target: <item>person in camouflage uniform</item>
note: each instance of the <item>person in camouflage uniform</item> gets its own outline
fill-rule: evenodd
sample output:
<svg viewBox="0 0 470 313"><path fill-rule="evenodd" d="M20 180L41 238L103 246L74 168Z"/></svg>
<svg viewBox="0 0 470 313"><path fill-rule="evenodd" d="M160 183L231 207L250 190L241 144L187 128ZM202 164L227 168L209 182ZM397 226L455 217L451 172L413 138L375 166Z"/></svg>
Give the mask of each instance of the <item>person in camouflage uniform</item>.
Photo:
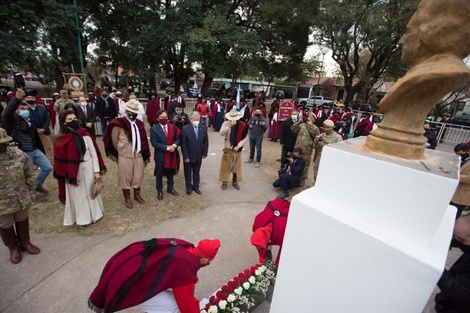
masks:
<svg viewBox="0 0 470 313"><path fill-rule="evenodd" d="M333 121L329 120L324 120L323 125L325 132L315 138L313 147L316 151L318 149L318 153L316 152L316 158L314 163L313 174L313 183L315 184L319 167L322 151L324 146L330 144L343 141L341 136L332 129L334 129L334 125Z"/></svg>
<svg viewBox="0 0 470 313"><path fill-rule="evenodd" d="M10 147L9 143L12 139L3 128L0 128L0 233L3 243L10 249L10 261L15 264L21 262L21 250L26 251L31 254L40 254L40 249L30 243L29 222L28 216L32 202L37 197L35 188L37 183L32 166L29 161L28 156L22 151L15 147Z"/></svg>
<svg viewBox="0 0 470 313"><path fill-rule="evenodd" d="M318 127L314 124L316 120L315 114L311 113L307 117L301 116L297 122L292 125L291 130L297 134L295 146L301 148L303 153L303 158L305 162L305 166L303 170L301 179L300 186L303 186L305 180L308 176L308 171L312 157L313 148L313 144L315 137L319 135L320 132Z"/></svg>

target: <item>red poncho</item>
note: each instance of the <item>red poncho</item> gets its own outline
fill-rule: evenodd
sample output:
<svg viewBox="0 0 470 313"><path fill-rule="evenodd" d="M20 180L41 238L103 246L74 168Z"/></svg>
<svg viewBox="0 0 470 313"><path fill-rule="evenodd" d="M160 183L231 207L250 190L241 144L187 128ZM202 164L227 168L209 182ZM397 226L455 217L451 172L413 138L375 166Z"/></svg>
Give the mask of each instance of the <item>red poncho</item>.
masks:
<svg viewBox="0 0 470 313"><path fill-rule="evenodd" d="M62 179L71 184L76 184L77 176L81 160L81 158L74 142L73 133L67 133L57 137L54 143L54 177L58 179ZM94 138L83 128L78 128L77 133L81 136L88 136L92 139L94 147L96 151L99 163L100 173L103 174L106 172L106 168L98 146Z"/></svg>
<svg viewBox="0 0 470 313"><path fill-rule="evenodd" d="M169 169L178 170L179 168L179 154L177 150L176 151L172 153L167 151L166 153L165 151L164 162L164 169ZM180 137L181 132L179 128L168 122L167 127L168 132L166 145L169 146L173 145L176 140Z"/></svg>
<svg viewBox="0 0 470 313"><path fill-rule="evenodd" d="M132 244L123 249L110 258L103 271L99 282L88 300L89 307L99 313L110 313L125 309L142 303L164 290L197 282L197 273L201 265L198 257L185 249L195 247L191 243L178 239L159 239L155 238L148 241L141 241Z"/></svg>

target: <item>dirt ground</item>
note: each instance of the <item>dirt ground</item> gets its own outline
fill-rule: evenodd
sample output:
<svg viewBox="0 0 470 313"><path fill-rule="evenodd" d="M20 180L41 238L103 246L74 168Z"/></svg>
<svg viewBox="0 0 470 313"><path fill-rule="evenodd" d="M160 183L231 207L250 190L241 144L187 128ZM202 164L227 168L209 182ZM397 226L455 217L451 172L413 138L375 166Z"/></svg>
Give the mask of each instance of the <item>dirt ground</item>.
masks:
<svg viewBox="0 0 470 313"><path fill-rule="evenodd" d="M151 163L146 168L141 194L146 201L146 205L141 205L134 201L134 209L125 208L122 191L116 184L117 171L116 164L104 155L104 160L108 170L107 174L102 177L106 187L102 194L105 210L103 218L95 224L87 226L63 226L64 205L59 202L57 191L57 182L53 177L51 172L44 185L50 192L47 202L34 203L30 214L31 226L34 231L40 233L74 233L86 236L98 234L107 234L122 235L140 228L158 224L168 219L186 216L204 209L210 205L201 197L192 197L190 202L186 196L185 189L184 176L182 166L179 172L175 177L175 188L181 195L177 197L167 194L164 189L165 198L161 201L156 200L156 194L153 155ZM263 142L263 151L262 164L260 168L268 181L274 181L277 177L277 172L281 164L275 160L280 157L281 149L279 142L272 142L266 137ZM290 192L292 196L309 186L308 182L305 187L295 189ZM103 154L104 149L101 137L97 137L97 141Z"/></svg>

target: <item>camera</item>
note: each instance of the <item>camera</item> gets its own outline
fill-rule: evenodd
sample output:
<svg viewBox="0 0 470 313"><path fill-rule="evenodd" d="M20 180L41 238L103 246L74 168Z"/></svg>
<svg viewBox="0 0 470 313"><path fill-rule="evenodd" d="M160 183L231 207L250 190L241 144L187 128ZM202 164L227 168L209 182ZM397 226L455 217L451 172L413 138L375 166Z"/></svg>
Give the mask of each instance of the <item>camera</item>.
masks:
<svg viewBox="0 0 470 313"><path fill-rule="evenodd" d="M320 142L324 140L324 138L323 137L319 137L318 140Z"/></svg>
<svg viewBox="0 0 470 313"><path fill-rule="evenodd" d="M179 123L184 122L185 118L185 116L177 116L177 122L181 122Z"/></svg>
<svg viewBox="0 0 470 313"><path fill-rule="evenodd" d="M287 158L292 158L293 154L293 152L287 152L286 157Z"/></svg>

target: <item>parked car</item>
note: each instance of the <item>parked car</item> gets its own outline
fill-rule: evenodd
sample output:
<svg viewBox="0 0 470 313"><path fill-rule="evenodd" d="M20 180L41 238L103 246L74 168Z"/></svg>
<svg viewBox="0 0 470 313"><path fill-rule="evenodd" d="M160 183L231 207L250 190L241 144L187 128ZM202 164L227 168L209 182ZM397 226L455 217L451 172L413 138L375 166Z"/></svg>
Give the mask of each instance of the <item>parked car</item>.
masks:
<svg viewBox="0 0 470 313"><path fill-rule="evenodd" d="M166 93L170 92L174 94L175 92L175 86L168 86L170 87L166 87L165 90ZM181 94L185 92L183 86L180 86L180 92Z"/></svg>
<svg viewBox="0 0 470 313"><path fill-rule="evenodd" d="M336 100L332 99L325 98L321 96L313 96L309 98L302 98L298 99L299 104L304 104L308 107L310 107L322 105L329 105L330 103L334 103L335 101Z"/></svg>
<svg viewBox="0 0 470 313"><path fill-rule="evenodd" d="M470 128L470 115L460 115L462 116L458 116L451 119L450 123L453 124L465 126L469 126Z"/></svg>

